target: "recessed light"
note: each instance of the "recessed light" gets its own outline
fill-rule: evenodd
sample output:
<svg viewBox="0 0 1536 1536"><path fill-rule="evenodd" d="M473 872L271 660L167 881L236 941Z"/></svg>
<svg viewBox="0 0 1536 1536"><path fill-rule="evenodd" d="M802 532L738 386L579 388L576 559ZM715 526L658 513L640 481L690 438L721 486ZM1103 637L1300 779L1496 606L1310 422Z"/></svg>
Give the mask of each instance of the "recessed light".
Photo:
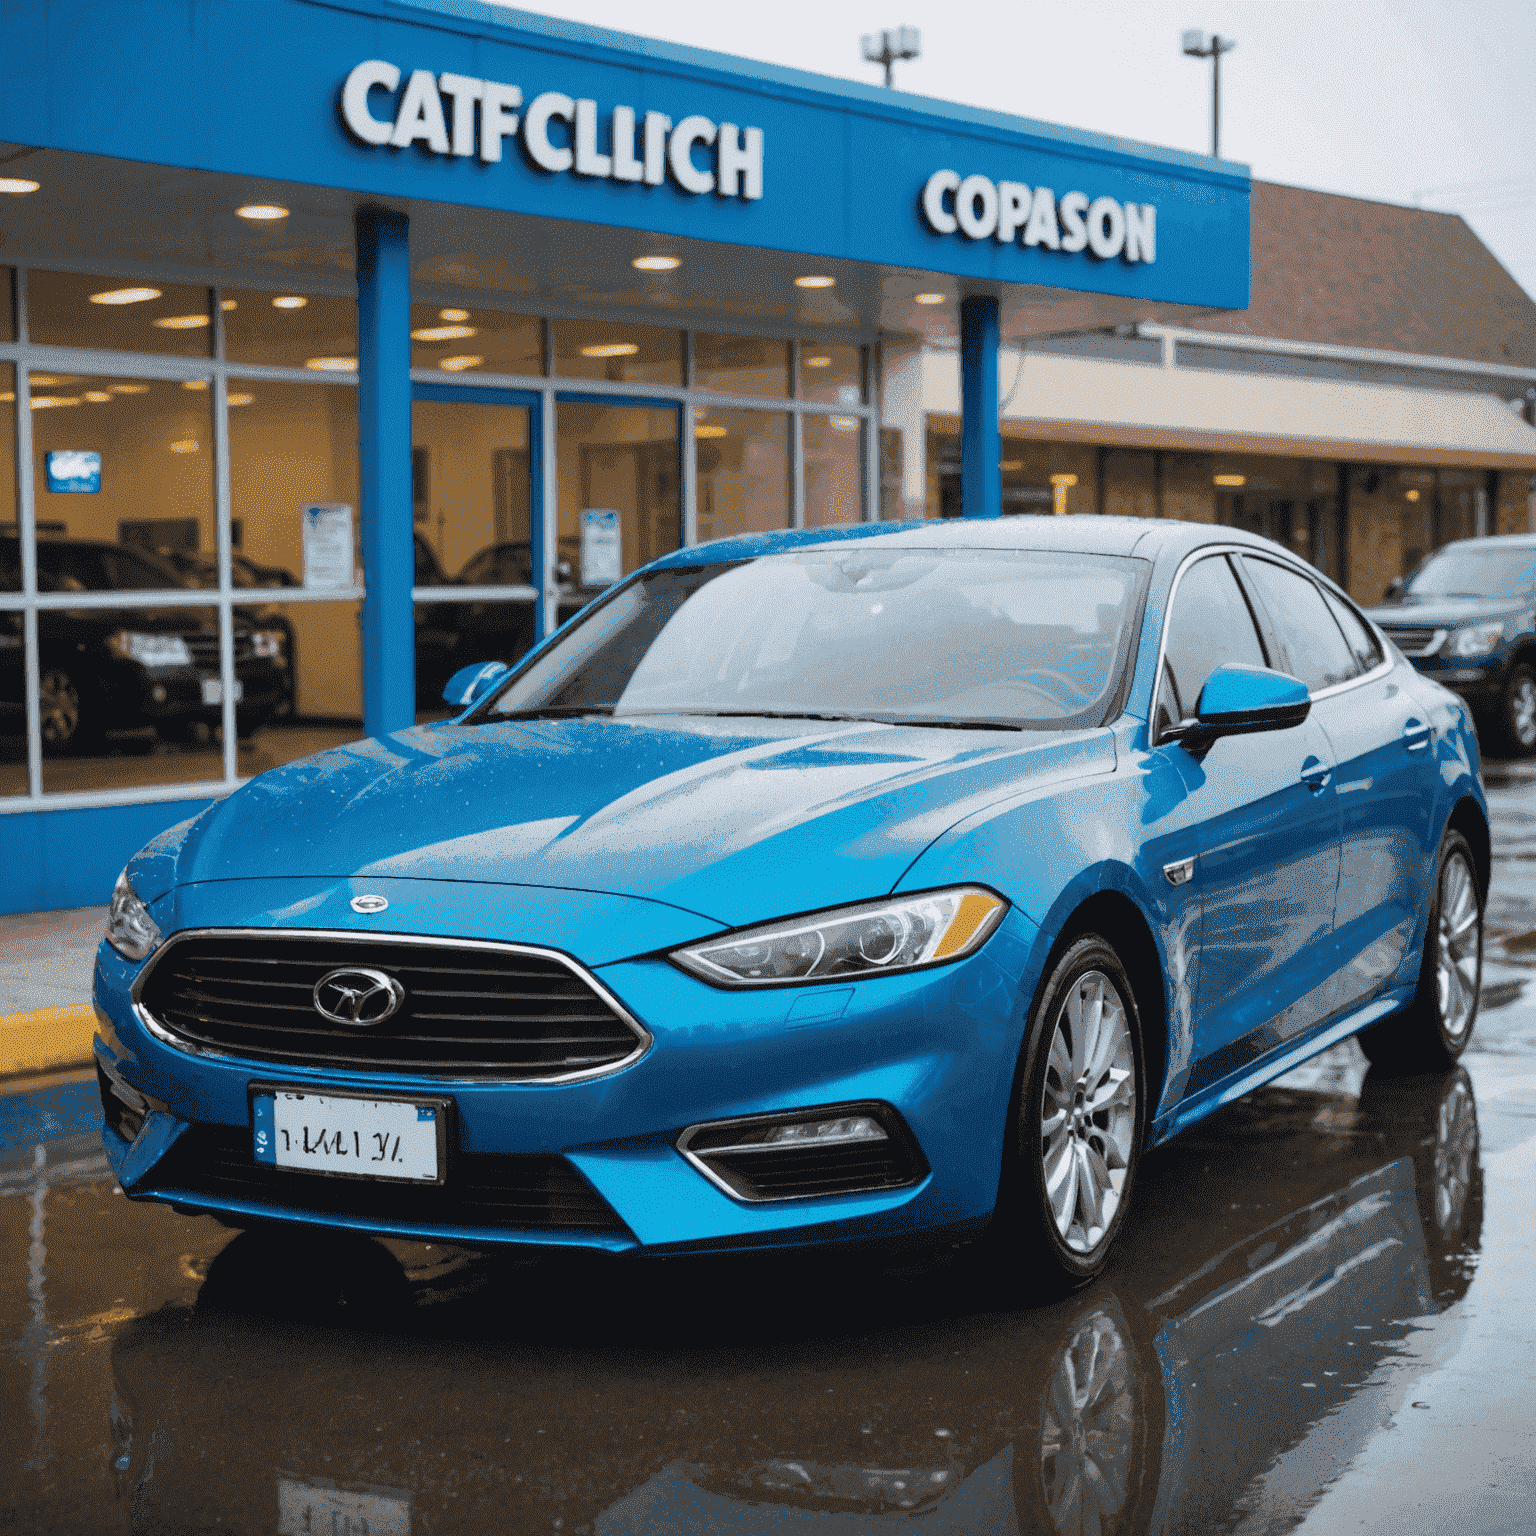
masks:
<svg viewBox="0 0 1536 1536"><path fill-rule="evenodd" d="M835 286L835 278L825 275L813 275L798 276L794 281L796 286L808 289L825 289Z"/></svg>
<svg viewBox="0 0 1536 1536"><path fill-rule="evenodd" d="M461 308L444 308L439 311L440 320L453 323L467 322L470 318L470 312Z"/></svg>
<svg viewBox="0 0 1536 1536"><path fill-rule="evenodd" d="M185 390L192 391L206 391L211 387L210 382L206 380L188 380L183 382L181 387Z"/></svg>
<svg viewBox="0 0 1536 1536"><path fill-rule="evenodd" d="M1411 502L1417 502L1420 498L1420 492L1416 489L1409 489L1405 494L1405 499Z"/></svg>
<svg viewBox="0 0 1536 1536"><path fill-rule="evenodd" d="M926 292L914 295L914 302L923 305L936 305L945 302L946 294L934 292Z"/></svg>
<svg viewBox="0 0 1536 1536"><path fill-rule="evenodd" d="M856 430L859 424L858 419L851 417L834 416L829 418L830 425L834 430L842 432L850 432Z"/></svg>
<svg viewBox="0 0 1536 1536"><path fill-rule="evenodd" d="M420 342L438 342L467 339L479 334L477 328L461 324L452 324L422 328L411 331L411 339Z"/></svg>
<svg viewBox="0 0 1536 1536"><path fill-rule="evenodd" d="M306 360L305 367L314 371L343 372L355 372L357 368L357 359L353 357L317 357Z"/></svg>
<svg viewBox="0 0 1536 1536"><path fill-rule="evenodd" d="M211 323L207 315L184 315L182 316L162 317L156 318L151 322L155 327L170 330L189 330L205 327Z"/></svg>
<svg viewBox="0 0 1536 1536"><path fill-rule="evenodd" d="M231 299L222 299L220 305L221 310L226 312L235 310L238 306L238 301Z"/></svg>
<svg viewBox="0 0 1536 1536"><path fill-rule="evenodd" d="M485 360L481 355L462 355L441 359L438 365L441 369L454 372L463 371L481 366Z"/></svg>
<svg viewBox="0 0 1536 1536"><path fill-rule="evenodd" d="M826 355L811 355L801 358L804 366L812 368L824 368L830 366L832 359Z"/></svg>
<svg viewBox="0 0 1536 1536"><path fill-rule="evenodd" d="M305 307L308 302L308 298L298 295L283 295L272 298L272 306L284 310L296 310Z"/></svg>
<svg viewBox="0 0 1536 1536"><path fill-rule="evenodd" d="M5 392L0 392L0 403L11 403L15 401L16 397L14 390Z"/></svg>
<svg viewBox="0 0 1536 1536"><path fill-rule="evenodd" d="M40 183L36 181L22 178L0 178L0 193L16 195L24 195L34 192L39 189Z"/></svg>
<svg viewBox="0 0 1536 1536"><path fill-rule="evenodd" d="M597 359L611 358L636 355L640 349L637 344L625 342L616 342L586 346L580 349L581 356Z"/></svg>
<svg viewBox="0 0 1536 1536"><path fill-rule="evenodd" d="M247 405L254 402L255 396L249 393L232 393L227 395L227 403L230 407Z"/></svg>
<svg viewBox="0 0 1536 1536"><path fill-rule="evenodd" d="M161 290L148 287L136 287L102 292L90 296L90 302L101 305L118 306L148 301L161 296Z"/></svg>
<svg viewBox="0 0 1536 1536"><path fill-rule="evenodd" d="M1246 482L1246 477L1239 474L1218 474L1213 477L1213 483L1218 486L1227 487L1243 487Z"/></svg>
<svg viewBox="0 0 1536 1536"><path fill-rule="evenodd" d="M1000 462L999 468L1003 471L1008 472L1015 472L1022 468L1023 460L1004 460Z"/></svg>
<svg viewBox="0 0 1536 1536"><path fill-rule="evenodd" d="M697 438L716 438L728 435L728 429L723 426L711 424L696 425L695 434Z"/></svg>
<svg viewBox="0 0 1536 1536"><path fill-rule="evenodd" d="M29 399L32 410L77 406L81 403L81 397L41 396L34 396Z"/></svg>
<svg viewBox="0 0 1536 1536"><path fill-rule="evenodd" d="M199 445L195 439L182 439L168 445L171 452L179 454L191 454L199 451Z"/></svg>
<svg viewBox="0 0 1536 1536"><path fill-rule="evenodd" d="M112 393L123 395L140 395L148 392L150 386L139 383L121 383L108 386Z"/></svg>
<svg viewBox="0 0 1536 1536"><path fill-rule="evenodd" d="M83 393L82 399L91 403L111 403L114 398L110 392L95 390L90 390Z"/></svg>
<svg viewBox="0 0 1536 1536"><path fill-rule="evenodd" d="M281 205L271 204L248 204L235 209L236 215L252 222L267 222L286 218L289 214L289 209Z"/></svg>
<svg viewBox="0 0 1536 1536"><path fill-rule="evenodd" d="M30 385L35 388L49 388L81 382L80 376L59 376L35 373L30 376Z"/></svg>
<svg viewBox="0 0 1536 1536"><path fill-rule="evenodd" d="M632 265L635 269L643 271L668 271L676 269L681 265L680 258L668 255L649 255L633 258Z"/></svg>

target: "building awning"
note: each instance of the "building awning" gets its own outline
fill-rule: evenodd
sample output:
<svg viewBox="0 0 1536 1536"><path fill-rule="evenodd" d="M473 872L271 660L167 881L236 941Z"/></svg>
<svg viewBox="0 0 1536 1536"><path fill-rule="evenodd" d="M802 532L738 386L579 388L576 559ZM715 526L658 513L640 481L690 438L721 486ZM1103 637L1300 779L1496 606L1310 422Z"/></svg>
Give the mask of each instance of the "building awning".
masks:
<svg viewBox="0 0 1536 1536"><path fill-rule="evenodd" d="M1004 430L1009 436L1152 449L1270 453L1351 461L1460 466L1536 471L1536 431L1495 395L1156 366L1044 354L1006 353L999 364ZM958 359L953 353L929 353L924 362L923 398L928 414L953 415L959 411Z"/></svg>

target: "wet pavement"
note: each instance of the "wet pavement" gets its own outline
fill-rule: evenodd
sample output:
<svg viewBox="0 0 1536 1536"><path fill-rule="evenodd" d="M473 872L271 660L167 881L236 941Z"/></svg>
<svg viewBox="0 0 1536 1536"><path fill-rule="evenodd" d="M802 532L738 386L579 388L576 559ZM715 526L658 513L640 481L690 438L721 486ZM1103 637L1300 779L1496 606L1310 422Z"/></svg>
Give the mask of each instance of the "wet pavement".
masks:
<svg viewBox="0 0 1536 1536"><path fill-rule="evenodd" d="M80 1075L0 1098L0 1531L324 1533L349 1536L496 1531L591 1536L719 1532L859 1536L902 1527L927 1532L1526 1532L1536 1527L1536 1329L1530 1320L1536 1262L1536 943L1536 767L1490 768L1496 856L1483 1013L1463 1067L1441 1078L1379 1079L1351 1042L1222 1112L1143 1162L1135 1206L1104 1280L1047 1309L1010 1305L966 1249L912 1257L587 1263L520 1261L430 1245L247 1235L116 1195L100 1150L94 1081Z"/></svg>

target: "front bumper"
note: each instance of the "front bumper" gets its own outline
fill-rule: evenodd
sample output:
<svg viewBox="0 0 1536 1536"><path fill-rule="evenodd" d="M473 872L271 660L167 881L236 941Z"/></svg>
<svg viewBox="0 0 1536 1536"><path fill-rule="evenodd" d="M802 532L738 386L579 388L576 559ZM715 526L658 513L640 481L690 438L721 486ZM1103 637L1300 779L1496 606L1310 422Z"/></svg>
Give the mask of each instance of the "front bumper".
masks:
<svg viewBox="0 0 1536 1536"><path fill-rule="evenodd" d="M1490 710L1500 702L1503 694L1505 658L1500 652L1485 657L1440 657L1412 658L1412 666L1422 675L1455 692L1480 713Z"/></svg>
<svg viewBox="0 0 1536 1536"><path fill-rule="evenodd" d="M389 931L541 944L587 958L594 974L652 1034L654 1043L641 1060L605 1075L564 1084L457 1081L380 1072L323 1071L184 1052L153 1035L128 996L138 967L104 944L97 961L98 1060L149 1109L132 1142L105 1130L107 1152L125 1193L246 1222L280 1220L450 1241L661 1252L869 1241L979 1228L995 1206L1008 1104L1032 979L1025 975L1034 929L1015 912L971 958L941 969L836 986L741 992L718 991L656 958L607 960L614 948L666 949L715 931L708 921L656 903L585 893L427 881L238 881L186 887L152 906L161 927L360 928L346 903L364 889L389 896ZM420 1201L339 1215L299 1201L315 1174L289 1178L286 1204L199 1187L194 1177L168 1188L153 1172L191 1127L217 1128L226 1149L249 1132L252 1082L401 1094L448 1094L455 1104L456 1142L448 1154L450 1187L456 1160L563 1159L618 1216L612 1231L478 1225L458 1208L440 1221ZM688 1162L676 1145L684 1130L701 1123L857 1102L889 1105L916 1143L929 1171L908 1188L758 1203L734 1199Z"/></svg>

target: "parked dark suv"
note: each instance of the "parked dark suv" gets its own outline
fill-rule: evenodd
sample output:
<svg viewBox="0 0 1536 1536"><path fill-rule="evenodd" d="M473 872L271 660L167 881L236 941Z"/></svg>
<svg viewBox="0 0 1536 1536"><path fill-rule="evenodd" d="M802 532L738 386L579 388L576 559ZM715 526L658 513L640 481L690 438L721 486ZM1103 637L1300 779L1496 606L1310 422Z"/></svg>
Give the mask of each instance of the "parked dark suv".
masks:
<svg viewBox="0 0 1536 1536"><path fill-rule="evenodd" d="M1413 573L1389 587L1383 605L1369 613L1419 671L1462 695L1483 727L1509 750L1520 756L1536 754L1536 534L1458 540L1431 554Z"/></svg>
<svg viewBox="0 0 1536 1536"><path fill-rule="evenodd" d="M200 607L156 606L122 608L83 606L38 611L39 689L43 751L50 755L99 750L109 731L155 727L165 737L187 736L199 722L216 727L223 718L217 612ZM175 570L149 553L103 542L51 538L37 544L38 586L42 593L177 590L189 586ZM238 731L243 737L263 726L282 702L288 661L279 630L254 628L237 614L234 633ZM24 722L26 693L21 614L0 614L0 717ZM0 591L21 588L19 540L0 536Z"/></svg>

